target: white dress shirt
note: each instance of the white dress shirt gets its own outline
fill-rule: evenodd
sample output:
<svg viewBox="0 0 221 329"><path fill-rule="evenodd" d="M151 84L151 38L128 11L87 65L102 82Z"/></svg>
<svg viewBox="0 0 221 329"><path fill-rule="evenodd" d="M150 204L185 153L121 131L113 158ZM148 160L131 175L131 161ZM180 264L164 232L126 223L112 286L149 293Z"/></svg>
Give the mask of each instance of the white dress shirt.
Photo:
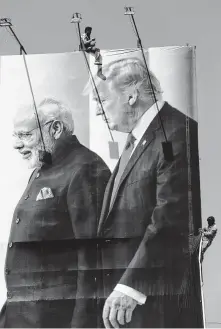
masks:
<svg viewBox="0 0 221 329"><path fill-rule="evenodd" d="M165 102L161 100L159 101L157 101L158 109L155 102L141 117L138 121L135 127L132 131L133 136L137 139L135 141L134 143L134 147L132 152L131 155L132 157L132 155L143 136L145 132L157 114L162 108Z"/></svg>
<svg viewBox="0 0 221 329"><path fill-rule="evenodd" d="M162 108L165 102L161 100L157 102L158 108L158 110L155 102L141 117L138 121L135 127L132 131L133 135L136 139L134 143L134 147L132 152L130 156L131 157L136 148L143 136L145 132L155 117ZM126 295L127 295L135 300L141 305L145 303L146 301L146 296L142 293L132 288L122 284L117 284L114 290L122 293Z"/></svg>

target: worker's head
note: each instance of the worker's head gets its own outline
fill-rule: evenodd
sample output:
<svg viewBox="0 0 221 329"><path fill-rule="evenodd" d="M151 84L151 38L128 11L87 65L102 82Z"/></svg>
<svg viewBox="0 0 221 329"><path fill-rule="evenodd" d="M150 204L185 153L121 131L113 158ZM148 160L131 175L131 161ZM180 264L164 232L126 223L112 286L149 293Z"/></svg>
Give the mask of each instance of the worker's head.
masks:
<svg viewBox="0 0 221 329"><path fill-rule="evenodd" d="M85 33L87 34L91 34L92 28L88 26L85 28Z"/></svg>
<svg viewBox="0 0 221 329"><path fill-rule="evenodd" d="M96 81L98 84L98 89L100 96L110 129L125 132L130 132L134 127L139 119L154 103L154 99L153 90L157 101L162 98L162 91L159 82L153 73L149 70L149 78L144 62L135 57L133 58L126 58L117 60L106 65L103 70L107 80L103 81L100 79ZM103 115L99 105L97 111L97 115ZM94 99L97 100L97 96L94 92Z"/></svg>
<svg viewBox="0 0 221 329"><path fill-rule="evenodd" d="M215 218L213 216L209 216L207 219L208 225L211 226L215 224Z"/></svg>
<svg viewBox="0 0 221 329"><path fill-rule="evenodd" d="M29 168L40 167L42 164L39 157L39 152L44 150L44 146L46 151L53 154L56 144L60 141L67 138L68 135L72 135L74 130L74 124L71 111L62 103L52 98L45 98L37 107L38 119L35 113L35 109L33 105L25 106L20 109L14 119L14 147L28 163ZM41 130L39 129L38 118L41 128ZM43 145L42 137L44 141Z"/></svg>

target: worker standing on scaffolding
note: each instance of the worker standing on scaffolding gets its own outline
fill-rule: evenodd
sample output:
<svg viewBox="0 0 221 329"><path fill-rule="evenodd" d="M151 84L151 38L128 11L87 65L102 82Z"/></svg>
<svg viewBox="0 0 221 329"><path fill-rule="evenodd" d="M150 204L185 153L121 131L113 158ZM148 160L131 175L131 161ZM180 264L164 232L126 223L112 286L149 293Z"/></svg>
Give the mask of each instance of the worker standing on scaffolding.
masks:
<svg viewBox="0 0 221 329"><path fill-rule="evenodd" d="M201 260L202 262L204 258L204 254L208 248L209 248L213 241L217 233L217 228L215 222L215 218L212 216L211 216L207 218L208 225L207 228L203 228L202 231L202 255Z"/></svg>
<svg viewBox="0 0 221 329"><path fill-rule="evenodd" d="M102 57L100 51L100 49L95 46L96 44L95 38L91 38L92 27L86 27L85 30L85 32L81 37L83 43L84 49L86 52L94 56L95 58L95 63L93 64L98 65L98 67L97 76L101 78L102 80L106 80L106 78L102 73ZM82 50L81 44L80 46L80 50Z"/></svg>

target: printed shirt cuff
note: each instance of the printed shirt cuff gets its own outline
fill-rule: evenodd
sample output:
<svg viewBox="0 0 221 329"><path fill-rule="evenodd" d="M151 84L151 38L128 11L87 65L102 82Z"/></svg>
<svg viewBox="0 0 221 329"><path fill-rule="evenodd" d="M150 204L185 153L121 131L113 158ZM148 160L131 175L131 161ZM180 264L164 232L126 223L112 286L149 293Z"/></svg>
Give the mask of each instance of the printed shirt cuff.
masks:
<svg viewBox="0 0 221 329"><path fill-rule="evenodd" d="M132 298L138 302L138 304L142 305L145 304L146 300L147 297L142 293L132 288L122 284L117 284L114 290L122 293Z"/></svg>

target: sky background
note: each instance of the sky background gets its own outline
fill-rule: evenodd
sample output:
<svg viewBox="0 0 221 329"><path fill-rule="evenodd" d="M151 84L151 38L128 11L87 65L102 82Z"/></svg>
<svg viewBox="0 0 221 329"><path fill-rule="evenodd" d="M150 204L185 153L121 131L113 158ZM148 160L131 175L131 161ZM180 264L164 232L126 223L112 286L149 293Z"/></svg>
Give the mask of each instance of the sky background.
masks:
<svg viewBox="0 0 221 329"><path fill-rule="evenodd" d="M105 49L131 48L136 47L136 39L127 16L124 16L124 5L134 6L136 11L135 18L144 48L190 44L196 46L197 66L198 112L201 180L201 192L203 224L209 215L215 215L219 229L221 210L220 195L221 177L220 173L221 163L220 137L221 133L220 129L221 115L220 107L221 43L220 35L221 27L221 0L131 0L127 4L126 0L24 0L0 0L0 16L11 18L16 32L29 54L70 52L78 49L78 41L74 25L69 23L73 12L80 12L83 18L82 26L91 25L99 47ZM221 327L221 315L220 311L221 297L221 287L219 283L221 271L221 265L219 261L219 252L221 245L220 233L207 253L204 263L204 287L206 310L206 316L209 327ZM0 55L12 55L20 53L16 43L5 30L0 29ZM3 226L5 218L0 218Z"/></svg>

